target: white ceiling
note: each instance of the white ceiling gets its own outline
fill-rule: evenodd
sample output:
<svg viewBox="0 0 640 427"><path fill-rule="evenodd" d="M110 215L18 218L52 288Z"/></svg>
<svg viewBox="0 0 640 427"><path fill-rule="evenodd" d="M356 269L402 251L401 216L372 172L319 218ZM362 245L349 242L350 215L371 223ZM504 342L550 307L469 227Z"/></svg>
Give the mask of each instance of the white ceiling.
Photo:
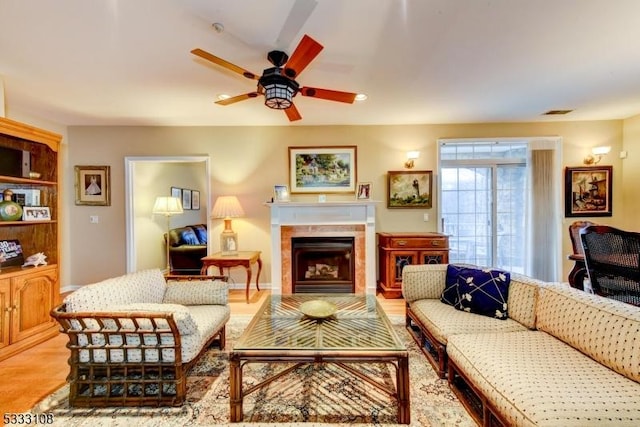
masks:
<svg viewBox="0 0 640 427"><path fill-rule="evenodd" d="M265 54L276 47L291 53L304 33L323 44L325 48L297 79L300 85L368 94L369 100L351 105L299 96L294 101L303 118L295 125L451 123L623 119L640 113L640 0L318 0L308 19L296 17L285 23L293 6L314 5L312 0L0 0L0 78L4 83L6 111L19 110L67 125L289 125L285 113L264 107L262 96L224 107L213 103L219 93L235 95L254 91L256 83L196 57L189 52L198 47L260 75L269 65ZM572 114L556 117L540 116L549 109L576 109ZM293 28L302 24L301 29L278 43L280 30ZM215 22L224 23L225 31L218 34L211 25Z"/></svg>

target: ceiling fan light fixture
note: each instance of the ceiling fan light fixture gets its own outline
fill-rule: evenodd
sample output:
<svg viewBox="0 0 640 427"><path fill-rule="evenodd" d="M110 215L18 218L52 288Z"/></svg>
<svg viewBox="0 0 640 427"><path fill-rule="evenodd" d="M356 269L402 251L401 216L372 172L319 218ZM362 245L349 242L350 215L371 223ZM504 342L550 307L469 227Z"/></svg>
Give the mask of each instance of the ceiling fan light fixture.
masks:
<svg viewBox="0 0 640 427"><path fill-rule="evenodd" d="M269 108L282 110L290 108L293 102L293 98L297 93L299 89L298 83L282 75L281 76L282 69L277 67L265 71L264 75L260 78L259 83L262 87L264 91L265 103Z"/></svg>

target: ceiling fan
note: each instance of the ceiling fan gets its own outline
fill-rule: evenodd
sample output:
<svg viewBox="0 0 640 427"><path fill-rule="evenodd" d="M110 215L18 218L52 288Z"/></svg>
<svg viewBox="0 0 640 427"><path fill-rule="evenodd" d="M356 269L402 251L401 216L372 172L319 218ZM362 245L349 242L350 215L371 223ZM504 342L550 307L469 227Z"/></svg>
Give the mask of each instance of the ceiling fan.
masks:
<svg viewBox="0 0 640 427"><path fill-rule="evenodd" d="M293 102L293 98L299 93L305 96L346 103L354 103L356 93L345 92L312 87L300 86L296 79L300 74L319 53L324 48L319 43L305 34L290 58L284 51L274 50L269 52L266 57L274 67L265 69L260 77L255 74L201 49L193 49L191 53L241 75L249 79L258 81L256 91L217 101L216 104L227 105L262 95L265 97L265 105L270 108L284 110L290 121L300 120L302 117Z"/></svg>

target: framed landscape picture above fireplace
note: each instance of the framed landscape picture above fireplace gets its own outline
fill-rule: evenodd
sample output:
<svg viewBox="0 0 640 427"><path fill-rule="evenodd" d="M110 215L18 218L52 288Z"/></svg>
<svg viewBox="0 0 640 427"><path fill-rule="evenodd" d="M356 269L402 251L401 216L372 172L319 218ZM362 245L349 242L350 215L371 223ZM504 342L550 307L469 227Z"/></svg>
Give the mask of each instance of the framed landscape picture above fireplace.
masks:
<svg viewBox="0 0 640 427"><path fill-rule="evenodd" d="M321 147L289 147L289 165L290 187L291 193L317 194L322 193L355 193L357 178L357 146L323 146Z"/></svg>

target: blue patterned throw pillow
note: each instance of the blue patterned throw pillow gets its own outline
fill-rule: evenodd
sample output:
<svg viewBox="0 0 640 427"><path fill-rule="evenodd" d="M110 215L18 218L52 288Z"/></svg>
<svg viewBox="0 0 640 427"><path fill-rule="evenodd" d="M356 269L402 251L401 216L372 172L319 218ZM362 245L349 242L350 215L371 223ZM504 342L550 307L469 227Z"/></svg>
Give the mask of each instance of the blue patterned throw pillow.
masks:
<svg viewBox="0 0 640 427"><path fill-rule="evenodd" d="M441 295L441 301L446 304L448 304L460 309L459 305L461 297L459 292L458 279L461 270L466 269L466 267L461 265L449 264L447 267L445 282L445 288Z"/></svg>
<svg viewBox="0 0 640 427"><path fill-rule="evenodd" d="M463 268L458 270L458 276L457 283L458 287L457 291L460 297L459 304L455 306L458 309L503 320L508 318L508 309L507 305L508 291L510 280L510 273L502 270L494 269L485 269Z"/></svg>

